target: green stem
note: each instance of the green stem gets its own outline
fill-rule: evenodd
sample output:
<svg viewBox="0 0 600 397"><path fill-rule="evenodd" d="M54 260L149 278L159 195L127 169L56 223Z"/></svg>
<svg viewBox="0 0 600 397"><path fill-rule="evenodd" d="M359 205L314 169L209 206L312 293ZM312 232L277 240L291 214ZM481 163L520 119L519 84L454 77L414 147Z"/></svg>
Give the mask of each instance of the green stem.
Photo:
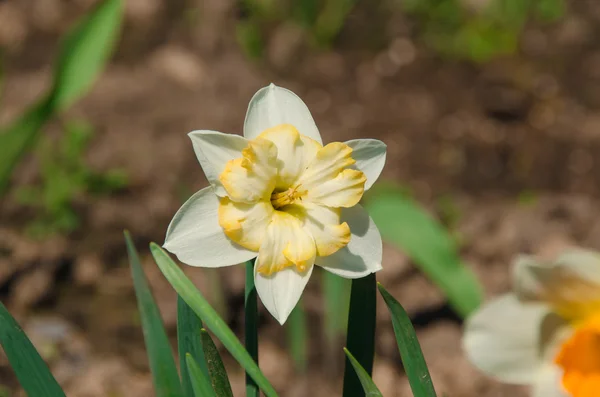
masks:
<svg viewBox="0 0 600 397"><path fill-rule="evenodd" d="M375 274L371 274L363 278L353 280L351 289L350 306L348 319L347 348L354 356L367 373L371 376L373 366L375 343L376 309L376 283ZM358 377L355 372L351 363L346 357L344 377L343 397L364 397L365 395Z"/></svg>
<svg viewBox="0 0 600 397"><path fill-rule="evenodd" d="M245 342L246 350L258 365L258 314L257 295L254 283L254 260L246 262L245 301ZM259 388L251 377L246 372L246 397L259 397Z"/></svg>

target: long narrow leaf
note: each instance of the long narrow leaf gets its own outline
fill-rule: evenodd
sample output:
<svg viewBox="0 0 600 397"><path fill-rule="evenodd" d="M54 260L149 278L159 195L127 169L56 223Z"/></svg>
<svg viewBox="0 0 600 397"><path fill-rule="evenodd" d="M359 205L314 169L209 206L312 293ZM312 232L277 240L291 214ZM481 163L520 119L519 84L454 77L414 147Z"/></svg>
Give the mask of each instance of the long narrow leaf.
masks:
<svg viewBox="0 0 600 397"><path fill-rule="evenodd" d="M233 395L227 373L217 348L209 334L205 329L201 329L201 335L204 352L213 388L218 397L233 397Z"/></svg>
<svg viewBox="0 0 600 397"><path fill-rule="evenodd" d="M308 354L308 332L307 327L306 314L301 300L300 300L289 316L286 326L287 340L296 369L301 372L305 372L307 368Z"/></svg>
<svg viewBox="0 0 600 397"><path fill-rule="evenodd" d="M450 303L461 315L466 316L480 305L482 298L482 289L473 273L463 264L459 257L454 243L442 227L397 187L389 187L371 189L366 199L365 206L379 229L384 239L394 244L407 253L429 278L443 290L448 298Z"/></svg>
<svg viewBox="0 0 600 397"><path fill-rule="evenodd" d="M349 315L348 320L347 346L348 350L353 351L357 360L370 376L372 372L375 348L376 304L376 284L375 273L362 278L352 280ZM344 397L361 397L365 395L362 389L361 383L348 357L345 364L343 394Z"/></svg>
<svg viewBox="0 0 600 397"><path fill-rule="evenodd" d="M13 169L18 163L21 158L35 142L42 127L52 115L53 110L52 105L51 98L45 98L30 107L26 112L11 125L1 130L0 131L0 196L2 196L8 185L9 179Z"/></svg>
<svg viewBox="0 0 600 397"><path fill-rule="evenodd" d="M389 294L381 284L378 284L378 288L391 314L394 331L401 357L414 397L436 397L435 390L429 372L413 327L409 317L402 306L393 296Z"/></svg>
<svg viewBox="0 0 600 397"><path fill-rule="evenodd" d="M136 249L129 233L125 231L125 237L131 269L141 320L153 380L157 397L184 397L168 337L165 330L160 314L143 271Z"/></svg>
<svg viewBox="0 0 600 397"><path fill-rule="evenodd" d="M201 293L162 248L153 242L150 247L155 260L162 272L173 287L177 292L195 312L195 313L201 317L206 327L211 330L246 371L255 381L267 397L278 396L273 387L262 373L258 366L242 345L235 335L222 319L218 315L215 310L211 307Z"/></svg>
<svg viewBox="0 0 600 397"><path fill-rule="evenodd" d="M48 367L21 328L0 301L0 342L12 367L16 374L21 385L29 397L65 397L64 393L52 375Z"/></svg>
<svg viewBox="0 0 600 397"><path fill-rule="evenodd" d="M186 368L186 372L190 374L191 385L194 393L193 396L198 397L216 397L215 391L213 389L211 385L210 379L204 371L196 361L190 353L185 355Z"/></svg>
<svg viewBox="0 0 600 397"><path fill-rule="evenodd" d="M203 327L201 319L195 313L185 302L179 295L177 304L178 310L177 332L178 348L180 362L182 386L187 397L194 397L194 391L192 381L188 372L188 360L185 356L190 355L194 362L203 373L207 379L209 376L201 341L200 331Z"/></svg>
<svg viewBox="0 0 600 397"><path fill-rule="evenodd" d="M121 0L104 0L92 12L85 16L65 38L63 42L55 71L55 76L52 94L55 106L59 111L68 107L89 89L109 58L119 33L122 18L123 8Z"/></svg>
<svg viewBox="0 0 600 397"><path fill-rule="evenodd" d="M258 344L258 311L257 294L254 282L254 261L250 261L245 264L246 269L245 278L245 343L247 351L257 364L259 355ZM259 388L250 375L246 372L246 397L259 397Z"/></svg>
<svg viewBox="0 0 600 397"><path fill-rule="evenodd" d="M381 393L373 381L371 377L355 358L348 350L349 349L344 348L344 352L352 365L359 379L366 396L369 397L382 397Z"/></svg>
<svg viewBox="0 0 600 397"><path fill-rule="evenodd" d="M329 345L333 345L338 338L345 336L348 320L348 315L350 295L351 281L326 271L322 273L322 280L325 309L325 316L324 320L325 334Z"/></svg>

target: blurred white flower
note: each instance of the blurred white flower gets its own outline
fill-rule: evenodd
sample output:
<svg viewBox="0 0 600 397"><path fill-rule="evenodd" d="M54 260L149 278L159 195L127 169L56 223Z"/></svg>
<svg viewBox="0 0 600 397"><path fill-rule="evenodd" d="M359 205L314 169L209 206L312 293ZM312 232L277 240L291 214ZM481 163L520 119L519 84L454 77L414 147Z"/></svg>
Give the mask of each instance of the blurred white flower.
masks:
<svg viewBox="0 0 600 397"><path fill-rule="evenodd" d="M188 265L213 268L241 263L256 257L254 273L256 289L264 305L282 325L298 301L316 265L345 278L360 278L381 269L382 249L381 237L373 221L358 203L365 190L369 189L381 173L386 158L386 145L377 139L356 139L344 143L334 142L323 146L320 134L306 105L291 91L271 84L257 92L250 101L244 125L244 137L207 130L194 131L189 134L199 161L211 186L196 193L178 211L168 228L164 247Z"/></svg>
<svg viewBox="0 0 600 397"><path fill-rule="evenodd" d="M531 385L533 397L589 397L600 396L600 254L591 251L573 250L565 253L552 263L538 263L531 257L520 257L515 264L513 292L497 298L481 308L467 320L463 344L469 358L477 367L491 376L510 384Z"/></svg>

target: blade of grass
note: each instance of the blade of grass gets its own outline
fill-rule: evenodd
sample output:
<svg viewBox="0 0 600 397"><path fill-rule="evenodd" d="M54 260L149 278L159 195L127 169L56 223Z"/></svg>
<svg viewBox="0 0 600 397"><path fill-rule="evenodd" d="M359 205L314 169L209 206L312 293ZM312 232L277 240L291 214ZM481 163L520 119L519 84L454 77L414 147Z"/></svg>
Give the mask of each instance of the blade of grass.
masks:
<svg viewBox="0 0 600 397"><path fill-rule="evenodd" d="M177 304L178 312L177 330L178 350L180 363L182 386L187 397L194 397L193 379L190 379L190 375L188 371L188 360L186 356L189 355L194 362L207 379L209 376L201 341L200 331L203 327L201 320L179 295Z"/></svg>
<svg viewBox="0 0 600 397"><path fill-rule="evenodd" d="M171 349L170 343L164 327L160 313L156 304L142 268L138 255L130 235L126 230L125 237L135 291L139 308L145 343L147 349L150 367L157 397L184 397L179 377Z"/></svg>
<svg viewBox="0 0 600 397"><path fill-rule="evenodd" d="M382 397L381 393L373 381L371 377L355 358L348 350L349 349L344 348L344 352L352 365L359 379L362 386L364 392L367 397Z"/></svg>
<svg viewBox="0 0 600 397"><path fill-rule="evenodd" d="M60 53L56 67L52 92L55 107L59 110L66 109L89 89L108 60L119 34L123 11L122 0L104 0L93 11L85 16L63 40Z"/></svg>
<svg viewBox="0 0 600 397"><path fill-rule="evenodd" d="M368 375L371 375L373 366L375 344L376 308L376 284L375 273L362 278L352 280L349 315L348 316L347 346L348 350L353 351L356 358ZM352 364L347 357L345 364L343 394L344 397L361 397L365 395L362 389L360 380L353 368Z"/></svg>
<svg viewBox="0 0 600 397"><path fill-rule="evenodd" d="M48 367L24 332L0 301L0 342L9 361L21 385L29 397L65 397L65 394L51 373Z"/></svg>
<svg viewBox="0 0 600 397"><path fill-rule="evenodd" d="M262 373L256 363L245 349L232 331L209 304L201 293L177 265L161 247L154 243L149 246L157 264L169 282L176 291L203 321L204 325L216 335L216 336L252 378L267 397L273 397L278 395L273 387Z"/></svg>
<svg viewBox="0 0 600 397"><path fill-rule="evenodd" d="M190 374L191 385L193 389L193 397L217 397L213 389L211 384L210 379L191 354L185 354L186 372Z"/></svg>
<svg viewBox="0 0 600 397"><path fill-rule="evenodd" d="M437 222L404 193L399 187L391 185L385 186L379 185L370 190L365 199L365 206L380 231L383 238L397 246L408 254L427 276L444 291L454 309L462 316L466 316L480 305L482 298L482 289L473 273L463 264L458 255L455 244L441 225Z"/></svg>
<svg viewBox="0 0 600 397"><path fill-rule="evenodd" d="M254 283L254 260L245 263L246 274L245 283L245 345L248 352L257 365L259 360L258 341L258 313L257 294ZM246 397L259 397L259 388L250 375L246 372Z"/></svg>
<svg viewBox="0 0 600 397"><path fill-rule="evenodd" d="M406 372L414 397L436 397L436 395L429 371L424 358L414 329L407 313L397 300L390 294L385 289L379 282L378 288L391 314L393 327L402 362Z"/></svg>
<svg viewBox="0 0 600 397"><path fill-rule="evenodd" d="M227 373L217 348L209 334L204 328L201 331L202 344L210 376L212 382L212 386L218 397L233 397L233 395Z"/></svg>
<svg viewBox="0 0 600 397"><path fill-rule="evenodd" d="M291 355L296 368L299 372L303 373L307 370L308 339L308 335L306 318L306 314L303 307L302 300L300 300L289 316L286 326L286 330L288 345L291 351Z"/></svg>

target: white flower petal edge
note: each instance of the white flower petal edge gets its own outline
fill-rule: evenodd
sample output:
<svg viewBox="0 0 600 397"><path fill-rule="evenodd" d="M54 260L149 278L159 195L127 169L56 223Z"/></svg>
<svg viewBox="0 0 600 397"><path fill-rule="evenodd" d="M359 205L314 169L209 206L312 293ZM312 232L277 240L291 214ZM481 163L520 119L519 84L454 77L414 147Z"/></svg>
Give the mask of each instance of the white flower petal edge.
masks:
<svg viewBox="0 0 600 397"><path fill-rule="evenodd" d="M515 294L522 300L548 302L559 314L571 319L577 319L583 317L592 312L600 309L600 256L595 252L584 250L571 250L560 256L556 261L549 263L539 263L531 256L522 256L517 259L514 268L513 278Z"/></svg>
<svg viewBox="0 0 600 397"><path fill-rule="evenodd" d="M532 386L532 397L569 397L569 394L562 389L561 382L561 378L562 374L560 368L551 364L547 364L543 367L542 367L534 380Z"/></svg>
<svg viewBox="0 0 600 397"><path fill-rule="evenodd" d="M471 317L467 319L463 339L463 347L471 362L487 374L506 383L517 384L531 384L544 364L543 339L542 325L546 316L550 313L550 309L544 305L535 303L525 304L521 303L514 294L506 294L490 302L482 307Z"/></svg>
<svg viewBox="0 0 600 397"><path fill-rule="evenodd" d="M351 238L349 243L334 254L323 257L317 257L316 264L330 272L345 278L360 278L382 269L382 243L381 236L374 222L363 207L358 204L356 206L342 209L341 216L341 221L348 223L351 233Z"/></svg>
<svg viewBox="0 0 600 397"><path fill-rule="evenodd" d="M194 194L176 213L168 228L166 238L163 247L177 256L180 261L192 266L207 267L220 267L238 264L254 258L257 254L234 243L227 237L219 224L217 216L219 201L212 188L207 187Z"/></svg>
<svg viewBox="0 0 600 397"><path fill-rule="evenodd" d="M213 187L217 195L222 197L226 196L226 192L219 179L219 176L223 171L227 162L233 159L242 157L241 151L248 146L248 141L243 137L238 135L221 133L221 132L206 130L191 131L188 135L192 142L195 153L206 176L209 182Z"/></svg>
<svg viewBox="0 0 600 397"><path fill-rule="evenodd" d="M266 308L280 324L284 324L293 309L296 305L311 276L314 266L310 266L305 272L301 273L297 271L295 267L289 267L283 270L277 272L270 276L265 276L257 272L257 267L255 264L254 273L256 290L261 300Z"/></svg>
<svg viewBox="0 0 600 397"><path fill-rule="evenodd" d="M301 134L313 139L322 144L322 140L319 131L309 110L305 103L295 94L290 90L270 84L270 85L259 90L252 98L249 104L244 124L244 137L250 140L256 138L264 131L272 127L282 124L292 124Z"/></svg>
<svg viewBox="0 0 600 397"><path fill-rule="evenodd" d="M386 158L387 145L380 140L372 139L355 139L344 143L353 149L352 156L356 161L356 163L352 168L362 171L367 178L364 188L365 192L373 185L380 175L385 164Z"/></svg>

